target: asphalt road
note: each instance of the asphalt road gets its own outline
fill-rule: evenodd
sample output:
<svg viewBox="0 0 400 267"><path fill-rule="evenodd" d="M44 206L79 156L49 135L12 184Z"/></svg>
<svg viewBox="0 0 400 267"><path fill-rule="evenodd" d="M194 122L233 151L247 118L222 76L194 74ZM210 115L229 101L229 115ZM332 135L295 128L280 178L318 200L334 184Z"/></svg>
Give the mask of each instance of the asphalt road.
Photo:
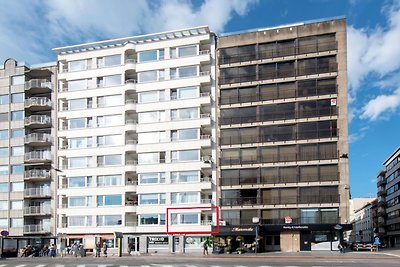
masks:
<svg viewBox="0 0 400 267"><path fill-rule="evenodd" d="M164 255L160 254L151 256L136 256L117 258L95 258L91 257L77 258L68 257L66 258L50 258L46 257L40 258L13 258L0 260L0 267L354 267L378 267L400 267L400 258L381 254L365 254L341 255L341 254L326 256L304 255L299 255L289 256L285 255L263 256L229 255L216 256L212 255L208 256L194 256Z"/></svg>

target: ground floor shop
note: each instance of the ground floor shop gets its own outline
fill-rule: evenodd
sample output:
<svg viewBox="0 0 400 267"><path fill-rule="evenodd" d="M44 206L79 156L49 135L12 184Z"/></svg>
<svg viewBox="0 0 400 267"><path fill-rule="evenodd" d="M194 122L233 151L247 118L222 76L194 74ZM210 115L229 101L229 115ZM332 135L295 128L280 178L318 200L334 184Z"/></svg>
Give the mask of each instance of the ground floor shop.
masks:
<svg viewBox="0 0 400 267"><path fill-rule="evenodd" d="M252 253L258 252L277 251L292 252L318 250L338 250L339 243L343 241L343 232L347 230L351 229L351 225L345 224L312 224L308 225L255 225L223 226L220 227L220 233L213 236L213 253L241 253L245 252Z"/></svg>
<svg viewBox="0 0 400 267"><path fill-rule="evenodd" d="M25 246L30 245L36 250L38 254L41 249L45 246L50 247L51 244L57 244L57 237L38 237L34 236L28 237L27 236L23 237L18 236L16 237L8 236L1 238L1 246L0 250L1 254L1 257L16 257L20 255L20 252Z"/></svg>

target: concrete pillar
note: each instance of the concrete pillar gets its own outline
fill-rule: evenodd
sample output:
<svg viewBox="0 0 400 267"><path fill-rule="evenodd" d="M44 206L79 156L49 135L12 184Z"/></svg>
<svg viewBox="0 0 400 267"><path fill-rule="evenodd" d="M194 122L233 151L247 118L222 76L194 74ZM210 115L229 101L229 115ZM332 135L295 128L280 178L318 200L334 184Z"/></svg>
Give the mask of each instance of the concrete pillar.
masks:
<svg viewBox="0 0 400 267"><path fill-rule="evenodd" d="M148 252L148 240L147 236L140 236L139 248L139 252L142 253L143 253L147 254Z"/></svg>

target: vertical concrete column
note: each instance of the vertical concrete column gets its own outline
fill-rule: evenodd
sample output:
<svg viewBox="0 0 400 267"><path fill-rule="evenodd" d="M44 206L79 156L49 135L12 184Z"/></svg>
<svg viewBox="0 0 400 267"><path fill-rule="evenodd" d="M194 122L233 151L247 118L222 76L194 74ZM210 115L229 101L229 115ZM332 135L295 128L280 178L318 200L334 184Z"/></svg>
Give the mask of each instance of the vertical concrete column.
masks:
<svg viewBox="0 0 400 267"><path fill-rule="evenodd" d="M185 244L186 236L182 235L180 236L179 237L179 243L180 253L185 253Z"/></svg>
<svg viewBox="0 0 400 267"><path fill-rule="evenodd" d="M176 252L175 251L174 236L170 235L168 237L168 242L169 252L174 253L172 252Z"/></svg>
<svg viewBox="0 0 400 267"><path fill-rule="evenodd" d="M139 252L142 253L143 253L147 254L148 252L148 240L147 236L140 236L139 248Z"/></svg>

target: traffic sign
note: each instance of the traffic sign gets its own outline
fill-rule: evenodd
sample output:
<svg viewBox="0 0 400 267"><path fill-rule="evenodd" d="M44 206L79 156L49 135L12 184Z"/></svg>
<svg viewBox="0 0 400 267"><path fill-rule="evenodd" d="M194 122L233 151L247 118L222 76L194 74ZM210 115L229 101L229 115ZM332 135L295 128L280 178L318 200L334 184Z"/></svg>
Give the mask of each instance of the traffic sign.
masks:
<svg viewBox="0 0 400 267"><path fill-rule="evenodd" d="M9 234L9 232L5 230L4 230L0 232L1 236L8 236Z"/></svg>

